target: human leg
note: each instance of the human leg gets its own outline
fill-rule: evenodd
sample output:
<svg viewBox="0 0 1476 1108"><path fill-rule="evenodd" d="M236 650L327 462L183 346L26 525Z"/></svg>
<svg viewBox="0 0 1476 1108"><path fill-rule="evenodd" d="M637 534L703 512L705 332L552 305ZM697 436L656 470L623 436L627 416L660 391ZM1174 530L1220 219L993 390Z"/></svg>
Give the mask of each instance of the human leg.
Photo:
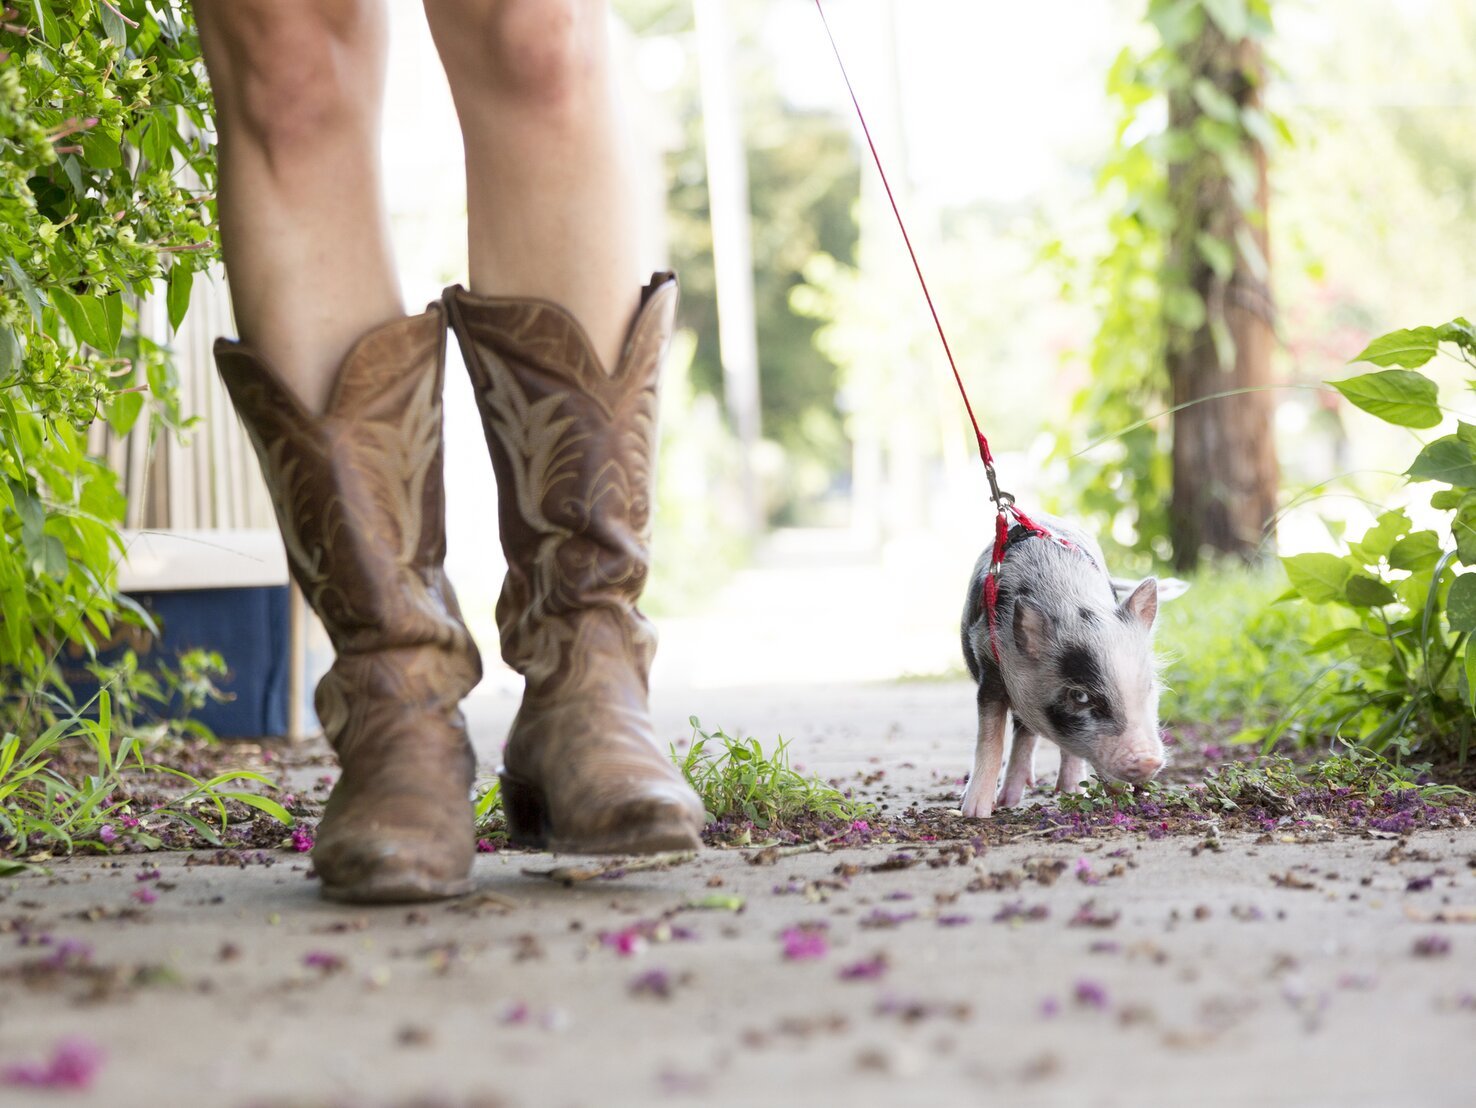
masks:
<svg viewBox="0 0 1476 1108"><path fill-rule="evenodd" d="M636 253L631 198L609 69L604 4L595 0L425 0L428 16L450 80L467 145L472 290L449 289L445 299L472 378L498 481L500 530L509 568L497 609L504 657L528 682L504 752L503 799L515 841L572 852L641 852L698 847L704 810L654 736L646 696L655 633L636 607L648 573L659 371L676 308L676 281L667 273L639 293L633 275Z"/></svg>
<svg viewBox="0 0 1476 1108"><path fill-rule="evenodd" d="M371 328L403 314L382 203L378 139L386 55L385 11L381 0L195 0L194 9L214 94L219 135L219 206L225 259L239 334L269 361L310 412L321 411L339 365L352 344Z"/></svg>
<svg viewBox="0 0 1476 1108"><path fill-rule="evenodd" d="M317 689L318 716L343 768L319 827L312 858L326 896L355 901L420 900L465 890L473 853L471 749L457 705L478 679L481 665L442 569L445 551L441 437L441 383L446 323L439 303L420 316L403 316L378 207L376 139L384 15L378 3L197 0L196 12L220 108L223 242L243 341L216 343L219 370L261 462L293 575L334 642L336 661Z"/></svg>

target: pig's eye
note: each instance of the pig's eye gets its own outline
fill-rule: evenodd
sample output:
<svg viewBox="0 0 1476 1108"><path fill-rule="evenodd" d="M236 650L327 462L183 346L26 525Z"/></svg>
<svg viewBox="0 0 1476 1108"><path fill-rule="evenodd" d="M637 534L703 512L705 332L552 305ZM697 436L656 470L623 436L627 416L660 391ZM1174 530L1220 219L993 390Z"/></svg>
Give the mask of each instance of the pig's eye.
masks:
<svg viewBox="0 0 1476 1108"><path fill-rule="evenodd" d="M1089 705L1091 701L1091 697L1089 693L1080 689L1073 689L1068 691L1068 697L1071 703L1079 707L1085 707Z"/></svg>

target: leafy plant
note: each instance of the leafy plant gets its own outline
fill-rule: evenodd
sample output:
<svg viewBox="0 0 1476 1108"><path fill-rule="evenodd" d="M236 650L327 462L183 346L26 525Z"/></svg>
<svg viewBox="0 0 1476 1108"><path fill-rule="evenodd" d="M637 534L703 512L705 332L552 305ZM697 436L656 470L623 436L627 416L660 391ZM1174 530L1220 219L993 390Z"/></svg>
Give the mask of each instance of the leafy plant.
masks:
<svg viewBox="0 0 1476 1108"><path fill-rule="evenodd" d="M203 779L150 759L146 742L137 735L124 733L113 713L111 689L105 688L88 704L59 719L29 742L8 731L0 742L0 856L31 856L80 849L107 851L114 842L125 841L150 850L162 846L161 833L171 825L182 825L207 842L219 846L228 816L228 800L262 812L288 826L295 822L285 808L271 798L230 786L239 781L273 786L269 779L248 770L231 770ZM162 782L184 786L183 791L144 806L137 797L141 789ZM211 812L219 819L219 830L206 821Z"/></svg>
<svg viewBox="0 0 1476 1108"><path fill-rule="evenodd" d="M684 755L673 749L672 758L703 802L710 821L745 819L762 828L780 828L803 817L832 821L851 821L865 818L875 812L871 805L851 798L824 782L791 769L787 743L781 738L769 754L757 739L731 737L720 729L707 733L695 716L690 718L694 738Z"/></svg>
<svg viewBox="0 0 1476 1108"><path fill-rule="evenodd" d="M1272 603L1285 587L1284 577L1272 568L1255 569L1228 562L1197 574L1186 598L1161 607L1157 637L1164 689L1160 715L1167 724L1179 725L1216 742L1245 743L1261 741L1273 726L1294 738L1317 733L1325 719L1315 711L1315 693L1327 676L1328 660L1309 654L1305 648L1345 622L1332 610L1310 605L1277 605ZM1295 725L1282 725L1287 716L1295 716Z"/></svg>
<svg viewBox="0 0 1476 1108"><path fill-rule="evenodd" d="M120 435L133 427L148 408L151 431L182 426L168 350L136 331L136 302L164 286L171 324L177 328L188 307L193 276L215 256L211 237L215 165L206 143L208 96L189 10L174 0L18 0L0 23L0 307L0 610L0 680L11 689L32 690L46 678L54 652L68 641L91 651L119 612L132 606L113 589L125 503L114 475L87 451L87 429L102 418Z"/></svg>
<svg viewBox="0 0 1476 1108"><path fill-rule="evenodd" d="M1453 744L1463 765L1469 753L1476 692L1476 651L1470 640L1476 629L1476 573L1464 572L1476 566L1476 425L1459 419L1456 430L1426 443L1407 471L1408 480L1440 485L1430 498L1431 508L1450 513L1446 528L1417 528L1403 509L1387 510L1345 554L1308 553L1282 559L1292 587L1287 598L1336 609L1346 623L1310 644L1309 653L1331 659L1327 702L1339 706L1332 732L1374 751L1394 750L1402 757L1416 750ZM1440 326L1397 331L1374 340L1356 359L1382 368L1332 384L1349 402L1391 424L1412 429L1432 429L1443 421L1438 385L1418 370L1443 349L1476 369L1476 329L1464 318Z"/></svg>

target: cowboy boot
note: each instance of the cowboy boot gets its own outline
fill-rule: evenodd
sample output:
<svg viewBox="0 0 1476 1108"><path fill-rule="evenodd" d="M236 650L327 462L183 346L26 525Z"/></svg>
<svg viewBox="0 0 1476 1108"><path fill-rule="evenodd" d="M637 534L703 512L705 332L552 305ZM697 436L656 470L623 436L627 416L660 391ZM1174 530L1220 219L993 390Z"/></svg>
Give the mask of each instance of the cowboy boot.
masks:
<svg viewBox="0 0 1476 1108"><path fill-rule="evenodd" d="M475 845L470 792L475 762L458 704L480 679L480 660L443 569L445 549L441 391L445 337L443 310L434 304L423 314L393 321L368 333L351 350L340 367L324 415L308 413L270 365L244 344L220 340L214 349L219 371L257 454L272 498L293 576L330 636L337 658L315 691L317 714L343 769L318 830L312 858L327 898L378 903L430 899L466 892Z"/></svg>
<svg viewBox="0 0 1476 1108"><path fill-rule="evenodd" d="M571 853L636 853L699 848L704 808L655 738L648 706L648 673L655 647L654 629L635 605L647 580L660 364L671 334L677 296L675 276L660 273L645 290L617 366L602 367L578 321L555 303L533 299L483 297L455 287L444 298L471 376L497 479L500 532L508 570L496 609L504 659L525 678L525 693L504 749L502 796L512 842Z"/></svg>

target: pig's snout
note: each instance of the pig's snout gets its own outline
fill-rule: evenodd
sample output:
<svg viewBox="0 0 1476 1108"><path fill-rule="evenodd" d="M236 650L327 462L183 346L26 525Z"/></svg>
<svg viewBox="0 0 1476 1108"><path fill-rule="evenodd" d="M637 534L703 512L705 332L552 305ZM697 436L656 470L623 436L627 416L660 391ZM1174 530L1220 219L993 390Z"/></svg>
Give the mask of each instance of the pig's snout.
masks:
<svg viewBox="0 0 1476 1108"><path fill-rule="evenodd" d="M1162 769L1165 764L1165 758L1161 742L1156 741L1149 744L1134 744L1123 748L1110 759L1107 768L1108 774L1120 780L1135 784L1145 783L1153 779Z"/></svg>

